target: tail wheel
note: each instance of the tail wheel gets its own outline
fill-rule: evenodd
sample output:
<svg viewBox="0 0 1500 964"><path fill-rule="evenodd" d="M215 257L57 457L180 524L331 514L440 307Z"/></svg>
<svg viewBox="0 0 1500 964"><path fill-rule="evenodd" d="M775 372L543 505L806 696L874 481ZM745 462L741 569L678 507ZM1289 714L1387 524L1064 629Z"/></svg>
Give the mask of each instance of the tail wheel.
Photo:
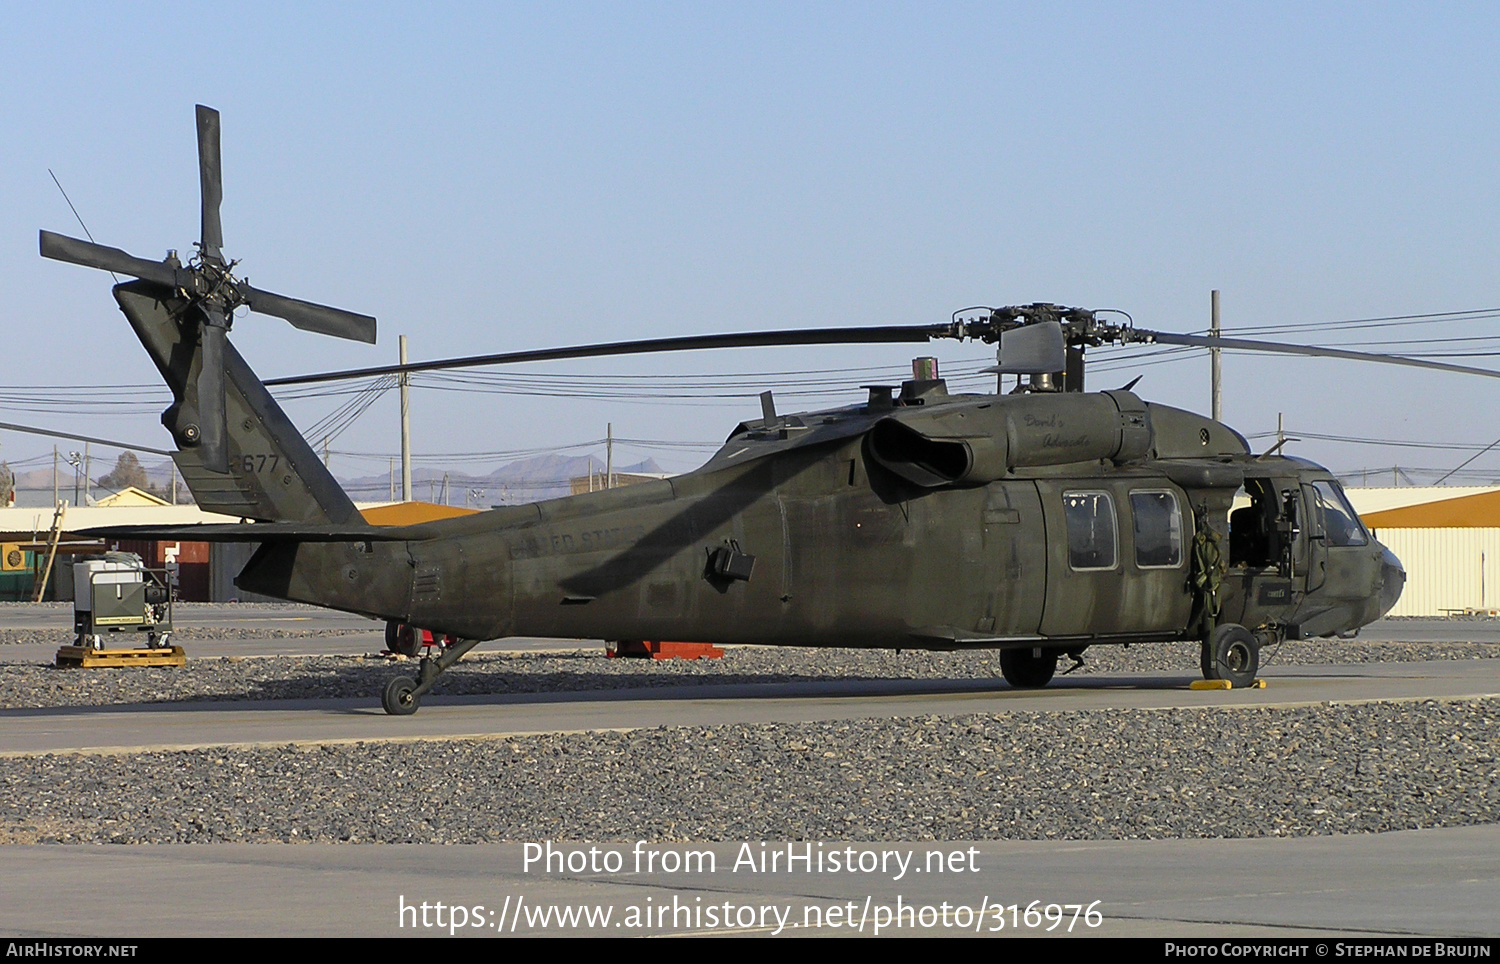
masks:
<svg viewBox="0 0 1500 964"><path fill-rule="evenodd" d="M1005 680L1012 686L1018 688L1039 688L1045 686L1052 679L1056 669L1058 654L1053 650L1035 648L1003 649L1000 654L1001 669Z"/></svg>
<svg viewBox="0 0 1500 964"><path fill-rule="evenodd" d="M382 704L386 714L399 716L415 714L421 699L413 694L417 686L415 681L406 677L398 677L391 680L384 689L382 696Z"/></svg>
<svg viewBox="0 0 1500 964"><path fill-rule="evenodd" d="M1259 653L1260 643L1256 636L1243 626L1231 623L1218 626L1202 645L1201 656L1201 667L1204 679L1229 681L1234 687L1248 687L1254 682L1259 666Z"/></svg>
<svg viewBox="0 0 1500 964"><path fill-rule="evenodd" d="M420 639L418 631L409 625L391 619L387 623L385 636L387 648L391 652L410 657L417 657L420 647Z"/></svg>

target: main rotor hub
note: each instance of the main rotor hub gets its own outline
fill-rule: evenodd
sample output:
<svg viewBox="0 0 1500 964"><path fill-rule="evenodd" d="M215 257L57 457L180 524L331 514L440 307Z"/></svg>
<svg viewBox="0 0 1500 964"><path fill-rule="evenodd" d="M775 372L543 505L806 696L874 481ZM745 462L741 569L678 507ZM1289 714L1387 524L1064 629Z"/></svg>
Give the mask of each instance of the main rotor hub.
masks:
<svg viewBox="0 0 1500 964"><path fill-rule="evenodd" d="M194 288L190 291L184 289L184 294L205 308L216 309L224 315L226 329L232 326L232 311L247 303L240 286L242 282L233 275L232 270L240 261L236 260L225 263L219 259L199 255L186 268L191 272ZM208 312L212 320L212 312Z"/></svg>
<svg viewBox="0 0 1500 964"><path fill-rule="evenodd" d="M1056 322L1061 328L1068 348L1092 347L1121 340L1127 326L1100 321L1096 310L1063 306L1050 303L1034 303L1027 305L996 307L978 306L954 312L949 336L960 340L973 339L992 344L999 341L1004 332L1028 326Z"/></svg>

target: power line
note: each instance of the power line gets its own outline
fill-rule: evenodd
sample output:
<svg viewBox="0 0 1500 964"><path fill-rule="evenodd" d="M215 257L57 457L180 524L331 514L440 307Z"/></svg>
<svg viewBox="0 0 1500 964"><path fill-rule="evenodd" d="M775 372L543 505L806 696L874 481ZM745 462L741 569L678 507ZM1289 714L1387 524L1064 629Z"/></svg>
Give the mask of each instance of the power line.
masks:
<svg viewBox="0 0 1500 964"><path fill-rule="evenodd" d="M1414 326L1500 318L1500 308L1484 308L1443 312L1371 317L1328 322L1298 323L1263 326L1249 326L1223 329L1239 333L1257 332L1262 333L1283 333L1299 331L1338 330Z"/></svg>
<svg viewBox="0 0 1500 964"><path fill-rule="evenodd" d="M1406 440L1347 436L1309 432L1305 432L1288 427L1284 430L1289 434L1295 434L1299 439L1405 448L1454 451L1470 451L1487 448L1483 443L1434 442L1422 442ZM1257 440L1277 437L1277 432L1261 432L1244 436L1249 440Z"/></svg>

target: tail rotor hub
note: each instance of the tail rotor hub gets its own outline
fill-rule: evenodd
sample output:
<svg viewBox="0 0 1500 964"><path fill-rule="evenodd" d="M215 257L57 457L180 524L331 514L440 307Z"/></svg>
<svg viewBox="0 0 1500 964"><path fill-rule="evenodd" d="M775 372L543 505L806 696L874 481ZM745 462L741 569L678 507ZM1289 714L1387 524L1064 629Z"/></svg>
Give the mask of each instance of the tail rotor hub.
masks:
<svg viewBox="0 0 1500 964"><path fill-rule="evenodd" d="M257 313L279 317L301 329L374 344L376 333L375 318L259 290L232 274L239 261L227 261L222 257L220 134L219 113L201 105L197 107L197 130L200 168L201 232L196 254L185 267L171 251L163 262L137 258L122 250L43 231L40 235L40 253L46 257L120 273L173 290L189 304L178 316L179 325L196 327L201 357L195 389L197 418L184 416L176 433L180 445L193 449L207 469L222 474L230 472L225 422L224 337L233 324L233 312L242 305Z"/></svg>

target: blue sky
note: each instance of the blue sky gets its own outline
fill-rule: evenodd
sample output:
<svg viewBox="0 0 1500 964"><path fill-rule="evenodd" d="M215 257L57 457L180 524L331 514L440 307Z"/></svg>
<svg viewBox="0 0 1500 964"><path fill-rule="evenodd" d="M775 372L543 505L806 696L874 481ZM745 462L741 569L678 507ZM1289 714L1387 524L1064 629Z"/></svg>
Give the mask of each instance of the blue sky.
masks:
<svg viewBox="0 0 1500 964"><path fill-rule="evenodd" d="M932 323L967 305L1048 301L1129 311L1139 326L1186 332L1206 327L1210 288L1222 289L1225 326L1239 328L1500 306L1497 110L1500 11L1487 4L612 4L80 5L11 6L0 30L0 306L9 338L0 385L148 384L155 374L108 296L109 276L37 257L36 229L82 233L46 171L54 170L98 240L148 257L191 248L198 226L193 104L223 111L225 251L257 286L379 316L382 340L374 348L310 335L260 315L239 319L232 339L263 377L394 361L396 333L409 334L414 358L676 334L825 325ZM1500 434L1500 382L1340 362L1227 357L1225 419L1247 434L1274 430L1278 411L1295 432L1485 444ZM418 454L551 448L615 433L641 439L713 441L759 410L757 400L567 399L428 391L417 391L413 423ZM532 368L619 385L628 375L904 367L914 351L902 347L713 353ZM1121 385L1139 372L1145 398L1206 410L1207 356L1099 373L1093 387ZM335 471L378 474L397 445L393 392L336 440ZM1456 465L1466 454L1305 441L1289 450L1335 467ZM8 418L167 447L152 412L81 416L10 411ZM1395 330L1391 337L1495 335L1486 321ZM0 432L0 457L50 454L50 442ZM326 398L287 405L305 427L334 407ZM981 358L988 349L973 344L934 347L948 364ZM863 396L851 389L782 403L841 404ZM673 469L690 467L692 453L641 449ZM1475 462L1500 476L1500 455Z"/></svg>

